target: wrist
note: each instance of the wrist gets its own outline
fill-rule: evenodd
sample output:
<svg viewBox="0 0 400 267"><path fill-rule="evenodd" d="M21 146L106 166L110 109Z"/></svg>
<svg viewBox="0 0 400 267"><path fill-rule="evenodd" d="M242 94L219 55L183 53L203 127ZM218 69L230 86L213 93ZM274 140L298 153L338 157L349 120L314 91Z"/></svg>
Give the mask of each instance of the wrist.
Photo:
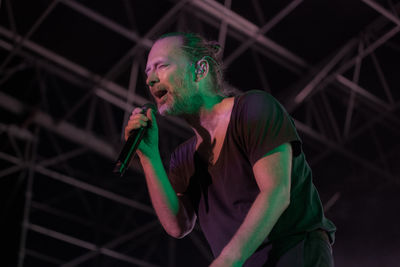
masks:
<svg viewBox="0 0 400 267"><path fill-rule="evenodd" d="M240 260L236 260L233 258L228 258L221 255L219 257L214 260L210 266L211 267L222 267L220 266L227 267L242 267L244 263L245 262Z"/></svg>
<svg viewBox="0 0 400 267"><path fill-rule="evenodd" d="M227 266L238 267L243 265L245 261L242 256L241 253L237 252L233 252L232 250L227 249L227 247L225 247L225 248L218 257L218 258L222 259L222 260Z"/></svg>
<svg viewBox="0 0 400 267"><path fill-rule="evenodd" d="M148 153L144 154L142 152L138 151L137 153L139 157L140 161L143 166L146 165L148 165L155 162L156 161L161 159L160 156L159 150L157 149L155 149L150 152L152 153Z"/></svg>

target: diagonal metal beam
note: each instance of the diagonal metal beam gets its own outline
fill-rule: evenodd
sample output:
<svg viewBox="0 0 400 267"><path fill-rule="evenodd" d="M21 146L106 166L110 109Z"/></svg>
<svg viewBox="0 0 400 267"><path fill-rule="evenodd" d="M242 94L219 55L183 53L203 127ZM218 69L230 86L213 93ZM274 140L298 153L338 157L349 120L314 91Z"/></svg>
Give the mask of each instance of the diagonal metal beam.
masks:
<svg viewBox="0 0 400 267"><path fill-rule="evenodd" d="M0 86L2 85L10 79L14 74L27 68L27 64L25 62L21 62L21 63L15 66L13 66L3 71L3 76L0 80Z"/></svg>
<svg viewBox="0 0 400 267"><path fill-rule="evenodd" d="M351 59L347 61L335 71L331 74L327 73L335 66L330 66L326 65L320 73L304 88L297 95L293 101L289 100L287 106L288 111L291 112L299 106L309 94L311 94L319 85L321 89L324 88L337 78L337 76L342 74L354 65L358 60L362 59L370 54L374 51L380 46L388 40L396 35L400 30L400 26L396 26L398 27L393 28L386 33L380 38L366 48L359 54Z"/></svg>
<svg viewBox="0 0 400 267"><path fill-rule="evenodd" d="M3 168L0 172L0 179L2 179L2 178L12 174L16 172L18 172L26 168L25 166L21 165L15 165L8 168L4 168L3 166Z"/></svg>
<svg viewBox="0 0 400 267"><path fill-rule="evenodd" d="M99 75L92 73L87 69L33 42L28 40L22 45L32 51L48 59L56 64L89 81L95 84L99 84L94 93L99 97L113 104L122 109L130 112L133 110L133 106L127 104L125 99L130 98L136 106L141 106L148 102L152 101L135 94L129 93L127 89L111 81L105 79ZM191 131L187 124L181 119L173 117L165 117L165 120L169 122L174 126L179 126L182 130ZM0 34L8 38L12 38L13 33L0 25ZM12 49L12 45L0 40L0 46L8 50ZM175 130L174 133L179 136L187 136L180 131ZM64 75L64 78L68 79L70 77L65 73L56 72L57 75ZM45 65L46 68L50 68L50 66ZM22 37L16 36L17 39ZM170 126L171 129L176 128Z"/></svg>
<svg viewBox="0 0 400 267"><path fill-rule="evenodd" d="M13 9L11 4L11 0L5 0L6 4L7 11L9 23L11 28L13 32L17 32L15 19ZM1 7L1 0L0 2L0 9Z"/></svg>
<svg viewBox="0 0 400 267"><path fill-rule="evenodd" d="M223 18L221 22L221 24L219 29L219 33L218 42L221 46L223 48L225 47L225 43L227 35L228 25L226 22L225 18ZM231 9L231 5L232 1L230 0L225 0L225 2L224 4L227 9Z"/></svg>
<svg viewBox="0 0 400 267"><path fill-rule="evenodd" d="M367 56L398 33L400 30L400 25L389 30L374 42L360 52L354 57L341 64L334 73L330 74L331 71L339 61L334 57L340 58L340 52L330 60L326 60L324 61L329 62L321 67L321 71L308 82L306 86L301 88L297 93L286 101L286 106L289 113L293 112L310 94L312 94L317 87L321 89L325 88L330 82L323 82L330 79L333 81L331 77L327 76L335 76L343 73L356 64L360 60ZM387 21L384 17L380 17L365 28L363 34L370 32L377 32L378 30L382 30L387 23ZM346 52L346 47L351 46L354 41L356 43L360 41L358 37L355 37L345 44L340 51ZM400 7L400 3L394 6L397 11Z"/></svg>
<svg viewBox="0 0 400 267"><path fill-rule="evenodd" d="M361 0L368 5L390 20L399 26L400 26L400 19L389 11L384 8L380 5L374 1L370 0Z"/></svg>
<svg viewBox="0 0 400 267"><path fill-rule="evenodd" d="M328 119L329 122L332 127L334 135L336 139L336 140L340 142L342 138L340 133L340 129L337 122L333 112L329 101L327 98L326 94L323 92L322 92L321 96L323 104L323 109L326 111Z"/></svg>
<svg viewBox="0 0 400 267"><path fill-rule="evenodd" d="M221 20L221 14L226 15L225 23L236 30L249 37L253 36L260 31L259 27L252 23L218 2L211 0L186 0L182 1L174 1L178 3L171 11L174 9L181 9L186 3L184 2L189 2L198 9L212 16L216 19ZM151 47L152 44L146 35L142 40L141 38L130 30L116 23L102 15L90 9L75 1L69 0L60 0L64 4L102 25L127 38L135 41L143 45L147 48ZM258 36L256 42L265 48L267 48L298 67L303 68L310 68L307 62L290 51L269 39L263 36ZM117 65L118 65L117 69L129 58L134 55L137 49L131 49L124 58L123 57ZM158 24L162 25L166 23L165 19L161 19ZM172 17L167 14L168 19ZM171 12L175 14L175 11Z"/></svg>
<svg viewBox="0 0 400 267"><path fill-rule="evenodd" d="M133 266L156 267L157 265L126 255L110 249L104 248L100 248L94 244L80 239L48 228L34 224L27 224L27 227L31 230L38 233L72 244L79 247L87 249L93 251L99 251L100 253L119 260L133 264Z"/></svg>
<svg viewBox="0 0 400 267"><path fill-rule="evenodd" d="M75 126L65 121L57 122L49 115L43 112L39 111L34 111L35 115L33 117L33 122L57 134L82 146L82 147L86 147L111 160L115 160L117 153L114 147L108 143L90 133ZM27 110L29 110L29 107L24 106L24 104L20 102L16 99L5 94L0 91L0 107L1 107L15 114L21 114ZM134 164L130 165L138 172L143 172ZM25 131L21 131L21 134L25 134Z"/></svg>
<svg viewBox="0 0 400 267"><path fill-rule="evenodd" d="M127 97L126 102L130 107L131 105L132 107L133 101L129 96L134 95L135 95L137 82L139 73L139 66L140 62L135 60L132 64L130 74L128 89L129 94L128 95L128 99ZM131 113L131 110L125 110L124 112L124 116L121 127L121 139L123 139L124 133L124 128L126 124Z"/></svg>
<svg viewBox="0 0 400 267"><path fill-rule="evenodd" d="M75 178L46 168L40 165L22 161L22 160L15 157L7 154L3 152L0 152L0 158L11 162L18 165L23 165L30 168L36 172L64 183L86 191L100 196L114 201L121 204L150 214L154 214L154 210L149 206L122 196L115 193L96 186L90 184L79 180Z"/></svg>
<svg viewBox="0 0 400 267"><path fill-rule="evenodd" d="M363 100L367 100L366 103L372 108L379 112L386 114L386 118L393 124L394 128L400 129L400 119L390 112L393 110L393 105L387 103L370 93L366 90L357 84L351 81L345 77L341 75L337 75L336 80L340 84L354 92L359 96L361 96Z"/></svg>
<svg viewBox="0 0 400 267"><path fill-rule="evenodd" d="M16 125L12 124L10 125L4 124L0 122L0 133L5 132L9 133L8 134L23 140L34 142L36 142L36 140L32 133L29 131L25 129L21 128ZM2 101L0 98L0 102L2 102Z"/></svg>
<svg viewBox="0 0 400 267"><path fill-rule="evenodd" d="M121 35L130 40L138 43L138 44L147 48L151 48L153 42L147 38L142 38L135 32L127 28L126 28L119 24L87 7L76 1L68 0L58 0L62 3L70 8L109 29L116 33Z"/></svg>
<svg viewBox="0 0 400 267"><path fill-rule="evenodd" d="M280 66L281 66L298 76L302 76L305 71L305 67L300 67L297 65L293 64L289 61L283 57L277 54L273 51L257 43L252 46L252 49L263 55ZM199 18L202 22L206 23L215 28L218 28L220 25L219 20L221 18L211 17L205 12L201 10L190 7L185 9L197 18ZM243 42L247 41L248 36L238 31L229 30L229 36L235 39L239 42Z"/></svg>
<svg viewBox="0 0 400 267"><path fill-rule="evenodd" d="M112 159L116 157L116 153L115 149L106 142L85 131L78 128L69 123L65 122L61 122L57 123L52 117L45 113L40 111L36 111L33 120L34 122L43 127L54 132L63 137L81 145L89 148L95 151L99 154ZM12 106L14 109L20 111L12 113L20 114L27 109L24 105L17 100L1 92L0 93L0 106L12 112L13 111L10 107Z"/></svg>
<svg viewBox="0 0 400 267"><path fill-rule="evenodd" d="M344 123L343 134L344 138L347 138L348 136L352 120L355 103L355 91L351 91L346 111L345 121ZM360 75L361 69L362 58L359 56L357 56L356 58L352 81L358 84ZM359 55L360 55L364 48L364 42L360 40L359 44L358 45L358 55Z"/></svg>
<svg viewBox="0 0 400 267"><path fill-rule="evenodd" d="M264 35L283 19L291 12L301 3L304 1L302 0L294 0L276 15L261 28L259 29L257 33L250 37L247 41L242 44L234 51L224 60L224 65L228 66L248 48L254 43L255 43L258 38Z"/></svg>
<svg viewBox="0 0 400 267"><path fill-rule="evenodd" d="M23 38L19 38L14 41L16 41L16 45L14 49L13 50L2 63L0 66L0 73L2 73L5 67L19 51L23 45L24 42L29 39L32 35L39 27L42 23L53 10L56 6L58 4L58 0L53 0L52 2L46 9L42 14L36 21L28 32Z"/></svg>
<svg viewBox="0 0 400 267"><path fill-rule="evenodd" d="M258 76L265 91L271 93L271 88L268 81L267 75L264 69L260 59L258 55L256 54L254 50L252 52L251 50L252 57L255 64Z"/></svg>
<svg viewBox="0 0 400 267"><path fill-rule="evenodd" d="M183 9L183 7L187 5L188 0L181 0L174 5L146 34L142 39L146 39L152 36L157 32L163 27L170 24L175 18L177 13ZM125 68L130 59L134 56L141 50L141 46L139 42L129 50L117 63L112 66L105 76L105 78L109 79L113 79L118 76L121 71Z"/></svg>
<svg viewBox="0 0 400 267"><path fill-rule="evenodd" d="M141 234L142 234L148 231L157 226L159 226L159 222L157 220L148 223L136 229L113 240L102 246L101 247L101 248L106 249L112 249L125 242L133 239ZM76 266L95 257L99 254L99 250L95 251L91 251L84 254L68 262L60 266L62 267L71 267Z"/></svg>
<svg viewBox="0 0 400 267"><path fill-rule="evenodd" d="M28 230L26 226L29 223L31 210L31 206L33 194L33 185L35 176L35 172L33 167L36 161L37 151L38 142L34 142L27 146L26 154L30 154L29 158L29 162L26 164L31 166L28 167L28 173L24 207L23 213L22 226L19 246L18 267L23 267L24 262L26 254L26 246ZM36 126L34 135L38 138L39 134L39 128L40 127Z"/></svg>
<svg viewBox="0 0 400 267"><path fill-rule="evenodd" d="M387 118L387 116L391 115L391 113L387 112L383 112L379 113L373 118L368 121L363 125L352 132L352 134L347 137L341 145L345 145L362 134L362 133L371 128L374 124L378 123ZM316 164L331 154L332 150L326 150L316 157L316 159L313 159L309 162L313 165ZM396 102L394 106L391 107L390 112L394 112L399 109L400 109L400 102Z"/></svg>
<svg viewBox="0 0 400 267"><path fill-rule="evenodd" d="M83 153L87 152L87 148L83 147L84 148L78 148L68 152L66 152L55 157L41 161L39 164L45 167L46 167L60 163L83 154Z"/></svg>
<svg viewBox="0 0 400 267"><path fill-rule="evenodd" d="M40 55L44 57L74 73L86 79L95 83L99 83L99 87L106 89L111 92L125 99L127 95L126 89L111 81L105 80L99 75L93 73L87 69L57 54L27 39L23 44L23 46ZM13 33L0 25L0 34L8 38L13 38ZM149 101L137 95L136 95L132 97L136 105L142 105ZM18 41L23 37L15 36Z"/></svg>
<svg viewBox="0 0 400 267"><path fill-rule="evenodd" d="M74 214L69 212L60 210L49 205L48 201L47 200L45 204L39 202L33 201L32 204L32 209L33 207L32 213L36 213L41 212L46 213L59 218L65 221L66 220L70 222L82 225L86 227L95 227L98 222L93 220L91 220L83 216ZM118 234L116 230L117 229L110 229L101 227L101 232L106 233L110 235L114 235Z"/></svg>
<svg viewBox="0 0 400 267"><path fill-rule="evenodd" d="M355 37L351 40L336 53L332 58L314 77L296 96L293 101L298 105L302 103L313 91L316 87L328 74L339 62L347 54L357 45L358 41Z"/></svg>
<svg viewBox="0 0 400 267"><path fill-rule="evenodd" d="M400 26L396 26L388 31L379 38L374 42L368 46L358 55L354 57L346 62L340 67L338 69L333 75L341 74L343 73L352 67L356 62L358 57L362 59L369 55L386 42L400 32Z"/></svg>
<svg viewBox="0 0 400 267"><path fill-rule="evenodd" d="M342 75L337 75L336 78L336 82L337 80L340 84L344 85L359 95L371 102L375 105L384 110L388 110L390 106L390 104L382 100L369 92L365 89L360 86L356 83L348 79Z"/></svg>
<svg viewBox="0 0 400 267"><path fill-rule="evenodd" d="M384 89L387 99L392 106L394 103L395 102L389 86L386 78L378 59L375 54L374 52L370 54L373 61L374 66L376 70L381 84Z"/></svg>
<svg viewBox="0 0 400 267"><path fill-rule="evenodd" d="M337 152L362 166L366 169L375 173L394 183L395 184L400 186L400 180L395 176L391 174L381 170L381 168L377 167L373 163L368 161L349 151L344 148L339 144L328 139L320 134L316 132L310 127L306 125L299 121L295 120L295 124L297 129L305 134L310 137L320 142L328 147L332 150Z"/></svg>
<svg viewBox="0 0 400 267"><path fill-rule="evenodd" d="M61 265L63 261L57 258L47 255L45 255L36 251L30 249L26 249L26 255L30 256L43 261L53 264L57 266Z"/></svg>
<svg viewBox="0 0 400 267"><path fill-rule="evenodd" d="M259 23L260 24L262 25L266 23L266 19L265 18L264 13L261 6L260 5L259 0L251 0L253 7L253 9L256 14L257 19Z"/></svg>
<svg viewBox="0 0 400 267"><path fill-rule="evenodd" d="M260 28L236 13L228 9L223 5L213 0L193 0L190 2L194 7L199 9L218 20L224 18L226 22L229 26L245 35L245 36L250 37L257 35L258 32L260 32ZM308 69L309 65L306 61L293 53L287 49L268 38L264 36L257 36L256 43L267 49L272 51L292 64L303 69ZM222 13L225 16L221 16Z"/></svg>
<svg viewBox="0 0 400 267"><path fill-rule="evenodd" d="M80 72L72 74L66 70L51 63L51 59L46 61L40 58L34 56L25 51L21 51L20 55L29 60L42 67L48 71L72 83L84 88L90 86L89 82L85 82L79 78ZM173 136L184 138L191 136L191 130L183 120L172 117L163 117L157 122L165 129L173 134ZM95 93L98 97L113 104L117 107L129 112L133 111L133 106L126 103L126 98L118 97L102 88L96 88ZM10 101L2 101L6 108L14 113L19 113L24 112L21 110L14 110L18 107L20 107L20 103L14 103L14 100ZM0 40L0 46L8 50L12 50L12 45ZM131 100L137 100L136 95L132 95L128 93L128 96L134 98ZM139 170L137 165L133 164L133 168ZM90 128L86 127L86 131L90 130ZM99 98L92 98L95 100ZM84 76L83 79L87 79ZM1 33L1 26L0 31Z"/></svg>

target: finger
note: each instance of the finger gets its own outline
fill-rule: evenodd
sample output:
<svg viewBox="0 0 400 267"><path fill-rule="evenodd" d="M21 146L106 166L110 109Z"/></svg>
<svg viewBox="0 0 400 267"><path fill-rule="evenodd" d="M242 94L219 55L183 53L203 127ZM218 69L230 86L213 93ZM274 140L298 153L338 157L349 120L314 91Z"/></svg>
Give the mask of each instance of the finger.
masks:
<svg viewBox="0 0 400 267"><path fill-rule="evenodd" d="M147 122L142 120L140 122L140 126L142 127L146 127L147 126Z"/></svg>
<svg viewBox="0 0 400 267"><path fill-rule="evenodd" d="M140 114L131 115L129 119L130 120L141 120L148 121L148 119L145 115L140 113Z"/></svg>
<svg viewBox="0 0 400 267"><path fill-rule="evenodd" d="M132 133L134 131L140 128L148 127L147 126L148 123L145 121L138 121L134 122L132 121L128 123L128 124L125 128L124 134L125 138L126 141Z"/></svg>
<svg viewBox="0 0 400 267"><path fill-rule="evenodd" d="M133 130L141 127L142 127L142 126L147 124L147 122L138 118L134 118L133 120L128 121L127 127L125 127Z"/></svg>
<svg viewBox="0 0 400 267"><path fill-rule="evenodd" d="M152 122L155 118L155 111L153 109L149 108L147 111L146 115L148 119L150 119Z"/></svg>
<svg viewBox="0 0 400 267"><path fill-rule="evenodd" d="M132 111L132 115L138 114L142 112L142 108L138 107L136 108Z"/></svg>
<svg viewBox="0 0 400 267"><path fill-rule="evenodd" d="M135 117L134 119L129 121L127 126L130 128L135 129L145 126L147 126L148 122L149 119L144 119L140 117Z"/></svg>

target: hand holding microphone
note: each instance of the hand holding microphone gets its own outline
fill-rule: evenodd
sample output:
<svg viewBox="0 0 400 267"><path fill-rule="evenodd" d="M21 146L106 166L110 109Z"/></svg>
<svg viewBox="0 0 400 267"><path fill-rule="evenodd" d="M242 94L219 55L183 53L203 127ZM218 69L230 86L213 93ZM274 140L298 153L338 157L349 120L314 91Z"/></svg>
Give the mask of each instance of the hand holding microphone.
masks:
<svg viewBox="0 0 400 267"><path fill-rule="evenodd" d="M158 151L158 129L154 114L156 108L154 104L148 103L140 108L135 108L125 128L125 138L126 142L117 160L114 172L118 173L122 176L128 167L133 156L137 150L139 156L146 156L148 157Z"/></svg>

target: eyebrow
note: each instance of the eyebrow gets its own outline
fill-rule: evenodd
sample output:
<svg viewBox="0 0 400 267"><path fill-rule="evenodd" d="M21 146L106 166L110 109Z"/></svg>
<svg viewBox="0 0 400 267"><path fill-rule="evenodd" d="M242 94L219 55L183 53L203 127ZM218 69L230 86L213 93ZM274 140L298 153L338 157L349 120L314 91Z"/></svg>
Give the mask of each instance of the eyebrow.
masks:
<svg viewBox="0 0 400 267"><path fill-rule="evenodd" d="M150 69L150 67L146 67L145 72L146 76L147 74Z"/></svg>

